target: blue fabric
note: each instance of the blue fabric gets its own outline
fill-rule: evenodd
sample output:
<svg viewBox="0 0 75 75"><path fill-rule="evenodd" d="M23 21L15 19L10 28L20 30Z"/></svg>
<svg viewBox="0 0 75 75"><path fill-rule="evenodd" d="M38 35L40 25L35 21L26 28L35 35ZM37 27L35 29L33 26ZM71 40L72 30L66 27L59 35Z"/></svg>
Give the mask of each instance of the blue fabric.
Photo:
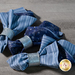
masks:
<svg viewBox="0 0 75 75"><path fill-rule="evenodd" d="M46 21L44 21L37 27L33 26L35 27L28 27L25 33L25 35L28 35L31 39L33 41L33 45L40 45L41 43L41 41L43 34L47 34L46 35L51 37L56 40L60 39L60 38L63 34L63 33L59 31L59 27L58 27L50 22ZM62 33L62 34L61 35L61 33Z"/></svg>
<svg viewBox="0 0 75 75"><path fill-rule="evenodd" d="M13 29L13 31L15 35L15 36L22 32L24 30L26 30L24 29L31 25L36 21L36 20L35 16L34 18L32 14L32 16L28 16L30 15L28 10L28 13L29 14L24 14L27 13L27 12L23 7L18 9L12 10L13 9L9 10L10 11L6 13L4 12L0 13L0 19L3 25L3 29L8 28L10 28L12 31ZM0 35L0 52L2 53L7 45L8 37L4 35ZM31 12L30 11L30 13L31 13ZM21 13L21 14L20 15L20 13ZM19 15L18 16L18 14L19 14Z"/></svg>
<svg viewBox="0 0 75 75"><path fill-rule="evenodd" d="M59 51L58 61L60 62L62 59L67 59L71 61L71 63L75 63L75 45L74 45L68 41L63 39L62 39L58 41L57 42L57 43ZM42 42L43 42L45 43L41 44L40 52L43 48L44 47L49 44L50 41L52 40L56 41L56 40L48 36L45 36L45 34L42 40ZM45 40L44 41L44 39L45 39Z"/></svg>
<svg viewBox="0 0 75 75"><path fill-rule="evenodd" d="M13 13L16 15L26 15L30 16L35 17L34 14L31 10L28 10L24 13Z"/></svg>
<svg viewBox="0 0 75 75"><path fill-rule="evenodd" d="M58 61L60 62L62 59L67 59L71 61L71 63L75 63L75 45L74 45L68 41L63 39L62 39L58 41L57 42L57 43L59 51ZM44 35L43 39L42 40L43 44L41 44L40 52L43 48L44 47L49 44L50 41L53 40L55 41L55 39L51 38L52 37L46 36ZM45 40L44 41L44 39L45 39Z"/></svg>
<svg viewBox="0 0 75 75"><path fill-rule="evenodd" d="M59 42L54 39L46 35L43 35L43 37L40 48L39 52L40 54L44 47L46 47L48 45L49 45L52 40L56 42L55 45L55 46L52 46L51 49L55 49L54 48L57 50L57 48L59 52L58 59L59 63L62 59L66 59L66 55L65 51L62 46L58 43ZM56 49L55 47L57 45ZM54 43L53 42L53 44L54 44ZM49 49L50 49L50 48L49 47ZM55 55L55 57L56 57L56 56Z"/></svg>
<svg viewBox="0 0 75 75"><path fill-rule="evenodd" d="M44 35L42 39L40 48L38 52L39 53L40 61L40 65L44 66L48 66L54 68L58 68L59 62L63 59L67 59L71 61L72 63L72 60L75 64L75 59L74 61L75 57L75 45L74 45L71 43L67 41L62 39L63 40L56 41L51 44L50 45L50 41L53 39L51 37ZM27 53L22 53L15 55L9 58L7 61L11 68L17 70L22 70L22 71L26 69L29 65L29 61Z"/></svg>
<svg viewBox="0 0 75 75"><path fill-rule="evenodd" d="M73 63L75 63L75 45L74 45L68 41L63 39L61 40L59 40L58 43L62 46L65 51L67 59L71 61Z"/></svg>
<svg viewBox="0 0 75 75"><path fill-rule="evenodd" d="M63 33L59 31L59 27L58 27L50 22L46 21L42 22L39 26L32 27L28 27L24 35L25 36L26 35L30 37L33 43L33 45L40 45L41 43L42 36L45 34L50 37L53 38L48 42L50 43L61 38L63 34ZM8 41L8 45L9 49L13 55L19 53L23 52L24 49L23 48L22 43L18 40L14 41ZM52 39L53 39L53 40L52 41Z"/></svg>
<svg viewBox="0 0 75 75"><path fill-rule="evenodd" d="M58 62L58 54L59 54L59 50L58 50L57 42L56 41L51 44L49 44L50 42L48 42L48 43L46 42L46 39L47 41L49 40L47 40L48 37L46 37L46 35L43 36L43 38L42 38L42 42L41 42L40 50L38 52L39 53L39 57L40 57L40 65L48 66L53 68L57 68L59 64L59 62ZM22 70L22 71L25 70L29 66L29 59L28 59L28 56L27 53L22 53L15 55L9 58L7 61L10 66L12 69L15 69L15 70ZM45 45L45 44L47 44ZM51 38L50 38L51 39ZM49 44L49 45L48 45Z"/></svg>
<svg viewBox="0 0 75 75"><path fill-rule="evenodd" d="M56 41L51 44L50 43L52 39L51 37L45 35L44 34L42 39L40 48L38 52L40 59L40 65L42 66L46 66L54 68L58 68L59 66L59 62L63 59L67 59L66 56L65 50L59 45L57 41L53 40ZM29 65L29 61L27 53L19 53L21 54L17 54L9 58L7 61L11 68L17 70L22 70L22 71L26 69Z"/></svg>

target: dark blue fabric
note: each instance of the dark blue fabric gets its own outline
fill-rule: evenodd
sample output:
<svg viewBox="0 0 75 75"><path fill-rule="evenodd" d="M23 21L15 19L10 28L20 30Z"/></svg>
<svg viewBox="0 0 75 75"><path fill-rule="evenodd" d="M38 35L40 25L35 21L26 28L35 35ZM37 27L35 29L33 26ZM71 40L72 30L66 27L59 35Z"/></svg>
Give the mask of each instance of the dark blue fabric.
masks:
<svg viewBox="0 0 75 75"><path fill-rule="evenodd" d="M59 31L59 27L58 27L55 25L47 21L42 22L39 26L29 27L28 27L24 35L25 36L26 35L30 37L33 43L33 45L40 45L41 43L42 36L45 34L50 37L56 40L60 39L62 37L63 33ZM20 53L24 50L21 42L17 40L15 41L8 41L8 45L9 49L13 55L19 53ZM54 41L55 40L51 40L50 43ZM19 47L19 45L20 45L20 46Z"/></svg>
<svg viewBox="0 0 75 75"><path fill-rule="evenodd" d="M35 17L33 12L31 10L27 10L27 12L23 13L13 13L16 15L26 15L30 16Z"/></svg>
<svg viewBox="0 0 75 75"><path fill-rule="evenodd" d="M75 63L75 45L74 45L68 41L63 39L59 40L58 43L62 46L65 51L67 59L71 61L73 63Z"/></svg>
<svg viewBox="0 0 75 75"><path fill-rule="evenodd" d="M43 66L41 65L48 66L54 68L58 68L59 64L59 62L63 59L67 59L71 61L73 63L75 63L75 45L74 45L66 40L62 39L58 41L55 41L56 40L51 38L51 37L44 35L43 36L40 47L39 51L38 51L40 59L40 65ZM11 68L17 70L22 70L22 71L26 69L29 65L29 61L27 53L22 53L15 55L9 58L7 61ZM54 40L54 42L51 44L50 45L51 40ZM33 58L33 55L32 56Z"/></svg>
<svg viewBox="0 0 75 75"><path fill-rule="evenodd" d="M52 39L44 35L42 39L41 45L39 51L38 52L40 59L40 65L48 66L53 68L57 68L59 66L58 57L59 52L58 47L56 41L51 44L48 43L50 43L50 39ZM22 71L26 69L29 65L29 63L28 54L26 53L22 53L14 55L7 60L8 63L12 69L18 70L22 70ZM47 40L47 38L48 38L48 39ZM48 44L49 44L49 45L48 46ZM32 56L33 58L33 55ZM35 61L35 60L34 59L34 61Z"/></svg>
<svg viewBox="0 0 75 75"><path fill-rule="evenodd" d="M60 39L63 34L63 33L59 31L59 27L58 27L50 22L46 21L45 21L37 27L28 27L24 35L28 35L31 39L33 41L33 45L40 45L41 43L41 41L43 34L47 34L46 35L51 37L56 40Z"/></svg>
<svg viewBox="0 0 75 75"><path fill-rule="evenodd" d="M46 66L54 68L58 68L59 66L59 62L63 59L69 59L68 55L69 57L69 55L68 53L67 55L65 54L69 52L72 56L72 54L70 53L68 49L63 43L64 42L68 44L70 44L68 41L64 40L55 41L56 40L51 38L51 37L44 35L43 36L40 47L39 51L37 53L39 54L40 60L40 65L42 66ZM8 63L12 69L18 70L22 70L22 71L26 69L29 65L29 61L28 54L26 53L20 53L15 55L14 55L7 60ZM50 44L53 39L54 41L52 44ZM67 50L68 52L65 51ZM32 56L33 58L33 55Z"/></svg>
<svg viewBox="0 0 75 75"><path fill-rule="evenodd" d="M28 14L26 14L27 12L23 7L22 8L18 8L18 9L12 10L13 9L9 10L9 12L6 13L5 12L0 13L0 19L3 25L3 29L8 28L10 29L13 30L14 36L18 35L19 33L21 33L22 31L25 30L25 28L26 28L31 25L37 20L35 17L33 17L33 15L31 14L32 16L29 16L30 15L30 13L33 13L31 11L28 11ZM6 35L2 35L2 34L0 35L0 53L2 53L6 47L8 43L7 43L9 39ZM17 13L17 15L14 14ZM22 13L21 15L20 13ZM30 13L29 13L30 12ZM19 14L19 15L18 14ZM26 14L26 15L25 14ZM9 35L10 35L10 34Z"/></svg>

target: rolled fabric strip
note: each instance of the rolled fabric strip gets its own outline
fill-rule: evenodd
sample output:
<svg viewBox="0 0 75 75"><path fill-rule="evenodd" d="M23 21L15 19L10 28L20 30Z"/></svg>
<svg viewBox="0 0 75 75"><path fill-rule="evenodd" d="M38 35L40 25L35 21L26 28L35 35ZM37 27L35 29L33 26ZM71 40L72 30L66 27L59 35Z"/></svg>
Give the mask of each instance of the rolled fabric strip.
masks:
<svg viewBox="0 0 75 75"><path fill-rule="evenodd" d="M33 66L37 65L46 66L54 68L58 68L59 67L59 63L62 59L66 59L66 55L64 50L60 48L59 49L60 45L59 47L57 41L55 41L51 44L50 45L50 40L52 40L51 37L45 35L44 34L42 39L40 48L38 52L30 54L26 53L21 53L14 55L7 60L7 62L10 66L11 68L16 70L20 70L24 71L28 66Z"/></svg>
<svg viewBox="0 0 75 75"><path fill-rule="evenodd" d="M5 35L11 40L14 36L15 35L13 30L12 30L9 28L5 28L1 34L1 35Z"/></svg>
<svg viewBox="0 0 75 75"><path fill-rule="evenodd" d="M29 66L33 66L40 65L40 58L38 53L28 53L29 65Z"/></svg>
<svg viewBox="0 0 75 75"><path fill-rule="evenodd" d="M22 42L18 41L19 40L13 41L8 41L8 46L10 51L13 55L19 53L23 52L24 49L25 48L26 51L26 48L30 47L32 45L30 44L35 45L40 45L41 44L42 36L45 34L50 37L54 39L50 40L50 44L51 43L56 40L60 39L62 37L63 33L59 31L59 27L58 27L50 22L46 21L45 21L43 22L38 26L30 27L27 28L25 33L24 36L28 36L30 38L28 41L28 37L26 40L26 37L24 38ZM22 43L24 47L24 48L22 47ZM24 46L24 44L26 45L28 46ZM32 40L32 44L31 42ZM24 40L25 40L25 41L24 42ZM29 43L29 41L30 41L30 42ZM19 47L19 45L20 45L20 46Z"/></svg>
<svg viewBox="0 0 75 75"><path fill-rule="evenodd" d="M13 9L9 10L9 12L6 13L5 12L0 13L0 19L3 25L3 31L2 34L0 35L0 53L2 53L6 47L8 43L9 38L11 40L13 38L13 36L15 36L22 32L22 31L25 30L27 27L31 26L37 20L35 17L33 17L33 14L31 13L31 11L28 11L24 9L23 7L22 8L18 8L18 9L12 10ZM31 16L29 16L31 14ZM29 12L30 12L30 13Z"/></svg>
<svg viewBox="0 0 75 75"><path fill-rule="evenodd" d="M26 49L32 46L32 41L29 36L24 36L23 38L19 39L18 40L22 43L24 48Z"/></svg>

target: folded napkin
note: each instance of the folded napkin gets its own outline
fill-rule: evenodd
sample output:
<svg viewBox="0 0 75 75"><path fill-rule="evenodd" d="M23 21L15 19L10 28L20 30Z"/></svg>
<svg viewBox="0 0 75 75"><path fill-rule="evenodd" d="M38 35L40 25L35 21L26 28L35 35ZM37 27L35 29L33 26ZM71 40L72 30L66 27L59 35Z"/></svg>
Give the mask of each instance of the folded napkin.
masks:
<svg viewBox="0 0 75 75"><path fill-rule="evenodd" d="M68 41L63 39L61 40L59 40L58 43L62 46L65 51L67 59L71 61L73 63L75 63L75 45L74 45Z"/></svg>
<svg viewBox="0 0 75 75"><path fill-rule="evenodd" d="M43 34L47 34L46 35L51 37L56 40L60 39L62 37L63 33L59 31L59 27L58 27L55 25L47 21L45 21L38 26L32 27L28 27L24 35L24 37L15 41L8 41L8 45L9 49L13 55L19 53L23 52L23 50L33 45L40 45L41 43L41 41ZM50 43L54 41L55 40L51 40L51 42Z"/></svg>
<svg viewBox="0 0 75 75"><path fill-rule="evenodd" d="M64 50L60 48L62 46L58 45L57 41L56 41L51 44L50 43L52 39L51 37L45 35L44 34L41 42L41 45L39 51L35 53L22 53L14 55L7 60L8 63L12 69L18 70L22 70L23 71L24 70L29 66L41 65L42 66L48 66L54 68L58 68L59 64L59 63L62 59L66 59L66 55Z"/></svg>
<svg viewBox="0 0 75 75"><path fill-rule="evenodd" d="M26 11L23 7L22 8L16 9L15 10L12 10L13 9L9 10L9 12L6 13L5 12L0 13L0 19L3 25L3 30L2 33L0 34L0 51L2 53L7 45L7 42L9 38L11 40L15 36L22 32L23 30L25 30L25 28L26 28L31 25L36 21L36 18L35 17L33 17L33 14L30 11ZM30 13L31 13L32 16L30 16ZM30 12L30 13L29 13ZM28 13L28 14L27 13Z"/></svg>
<svg viewBox="0 0 75 75"><path fill-rule="evenodd" d="M71 63L75 63L75 45L74 45L71 43L69 41L62 39L61 40L57 41L55 39L51 38L50 36L48 40L48 36L44 35L44 37L42 41L45 41L45 43L43 44L43 46L41 45L41 49L43 49L43 47L45 47L45 45L49 44L49 42L51 42L52 39L52 40L57 42L58 48L59 48L59 57L58 57L58 60L60 62L62 58L67 59L71 61ZM46 41L47 38L47 41ZM45 39L45 40L44 40Z"/></svg>
<svg viewBox="0 0 75 75"><path fill-rule="evenodd" d="M64 56L65 59L67 59L71 61L71 63L75 63L75 45L72 44L72 43L69 42L69 41L62 39L61 40L57 41L57 44L59 49L59 57L58 57L59 63ZM43 49L43 47L45 47L46 44L48 44L51 40L56 41L56 40L50 37L49 37L49 39L47 39L48 38L48 36L44 35L44 38L43 39L45 39L45 40L42 40L42 41L45 41L45 43L43 44L43 46L41 45L41 49ZM48 40L46 41L46 39ZM49 41L48 41L49 40Z"/></svg>

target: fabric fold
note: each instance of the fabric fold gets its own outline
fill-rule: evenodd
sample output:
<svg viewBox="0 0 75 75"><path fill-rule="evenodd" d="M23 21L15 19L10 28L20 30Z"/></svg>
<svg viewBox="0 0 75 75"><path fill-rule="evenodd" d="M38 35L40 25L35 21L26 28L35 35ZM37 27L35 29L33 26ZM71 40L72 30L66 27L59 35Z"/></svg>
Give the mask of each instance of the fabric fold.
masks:
<svg viewBox="0 0 75 75"><path fill-rule="evenodd" d="M27 12L23 7L18 9L12 10L12 9L8 11L10 12L4 13L5 12L0 13L0 19L3 25L3 30L4 32L5 28L9 28L9 29L13 30L14 34L14 36L18 35L20 33L27 28L27 27L32 25L37 19L34 17L28 15L24 15L25 12L26 14ZM11 38L8 38L8 36L1 34L0 35L0 52L2 53L7 45L7 41ZM15 14L16 12L17 14L17 15ZM24 13L22 14L20 14L20 13ZM9 36L11 34L10 32ZM19 14L18 16L18 12ZM5 33L6 33L6 32L5 31Z"/></svg>
<svg viewBox="0 0 75 75"><path fill-rule="evenodd" d="M39 55L40 60L40 64L38 65L45 66L46 66L54 68L58 68L59 67L59 63L62 59L66 59L66 55L64 51L62 55L61 53L62 51L59 47L57 41L54 41L51 45L49 41L52 39L50 38L49 40L49 36L43 35L42 42L41 40L41 45L39 51L37 52ZM22 70L22 71L26 69L29 65L29 62L28 53L21 53L14 55L7 60L8 63L12 69L18 70ZM33 53L31 57L33 60ZM36 60L32 61L33 62Z"/></svg>
<svg viewBox="0 0 75 75"><path fill-rule="evenodd" d="M66 53L67 59L71 61L73 63L75 63L75 45L74 45L68 41L63 39L59 40L58 43L62 46Z"/></svg>
<svg viewBox="0 0 75 75"><path fill-rule="evenodd" d="M50 22L46 21L42 22L39 26L29 27L27 28L23 38L26 36L27 36L31 39L32 43L32 45L40 45L41 43L42 36L45 34L48 36L49 36L49 39L51 36L51 40L48 42L52 43L52 42L61 38L62 38L63 34L63 33L59 31L59 27L58 27ZM8 45L9 49L13 55L19 53L23 52L24 48L22 42L17 40L15 41L8 41ZM27 44L27 43L26 37L24 41L26 41L24 44L24 45L28 46L27 49L29 46L31 44ZM26 46L25 49L26 50ZM61 34L60 35L60 33L61 33ZM28 40L28 42L29 42L29 41ZM14 44L14 45L13 46L13 44ZM20 45L20 46L19 47L19 45Z"/></svg>

